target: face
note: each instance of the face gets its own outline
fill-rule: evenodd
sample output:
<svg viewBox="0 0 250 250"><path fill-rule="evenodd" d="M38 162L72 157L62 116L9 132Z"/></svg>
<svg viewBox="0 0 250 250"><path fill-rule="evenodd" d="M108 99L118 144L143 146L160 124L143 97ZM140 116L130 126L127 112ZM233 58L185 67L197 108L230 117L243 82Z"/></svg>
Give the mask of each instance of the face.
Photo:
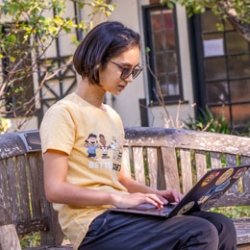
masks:
<svg viewBox="0 0 250 250"><path fill-rule="evenodd" d="M133 77L131 73L127 78L123 80L119 77L121 77L122 70L120 66L133 69L134 68L139 65L140 55L140 51L138 47L134 47L122 53L118 56L111 59L107 64L106 68L100 71L99 75L100 83L101 88L106 92L107 91L111 93L111 94L118 95L125 89L128 83L133 81Z"/></svg>

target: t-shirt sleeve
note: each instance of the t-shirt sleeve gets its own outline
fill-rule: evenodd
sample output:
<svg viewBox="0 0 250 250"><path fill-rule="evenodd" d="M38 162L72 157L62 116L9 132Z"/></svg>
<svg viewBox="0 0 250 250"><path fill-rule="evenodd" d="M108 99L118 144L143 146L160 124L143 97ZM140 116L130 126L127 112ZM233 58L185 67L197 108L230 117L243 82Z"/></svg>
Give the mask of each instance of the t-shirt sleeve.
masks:
<svg viewBox="0 0 250 250"><path fill-rule="evenodd" d="M70 110L66 106L62 105L54 105L45 114L40 127L40 135L41 139L42 151L44 153L49 149L59 150L64 152L70 154L73 146L75 135L75 123L72 117Z"/></svg>

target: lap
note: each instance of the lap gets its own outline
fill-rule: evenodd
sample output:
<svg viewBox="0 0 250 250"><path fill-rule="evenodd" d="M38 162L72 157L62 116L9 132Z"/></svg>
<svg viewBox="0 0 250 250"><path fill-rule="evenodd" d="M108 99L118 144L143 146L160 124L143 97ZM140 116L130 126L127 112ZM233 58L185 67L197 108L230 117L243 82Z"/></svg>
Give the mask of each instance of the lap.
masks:
<svg viewBox="0 0 250 250"><path fill-rule="evenodd" d="M110 212L106 212L94 220L90 227L87 235L82 245L82 249L99 249L95 246L102 246L106 249L117 249L117 245L122 246L118 249L160 249L168 243L168 249L178 249L176 246L182 242L188 240L189 238L197 235L204 236L204 232L213 236L216 229L212 223L202 217L207 216L204 212L200 218L198 214L194 216L187 216L181 215L175 216L169 219L164 219L159 217Z"/></svg>

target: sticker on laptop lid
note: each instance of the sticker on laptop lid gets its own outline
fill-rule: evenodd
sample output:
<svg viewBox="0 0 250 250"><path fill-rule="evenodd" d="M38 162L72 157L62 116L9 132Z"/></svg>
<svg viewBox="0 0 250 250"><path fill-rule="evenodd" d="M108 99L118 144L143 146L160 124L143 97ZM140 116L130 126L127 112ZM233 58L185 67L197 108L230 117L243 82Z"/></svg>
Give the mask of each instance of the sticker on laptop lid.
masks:
<svg viewBox="0 0 250 250"><path fill-rule="evenodd" d="M202 203L201 206L202 210L207 210L211 208L216 202L217 201L222 197L224 193L222 192L217 192L215 193L206 199L206 202Z"/></svg>
<svg viewBox="0 0 250 250"><path fill-rule="evenodd" d="M219 170L218 172L211 173L211 174L207 176L201 184L202 188L203 187L207 185L211 182L218 176L220 175L220 174Z"/></svg>
<svg viewBox="0 0 250 250"><path fill-rule="evenodd" d="M243 175L247 170L247 168L245 167L238 169L234 175L233 174L233 178L237 179L241 177L242 175L243 177Z"/></svg>
<svg viewBox="0 0 250 250"><path fill-rule="evenodd" d="M178 213L179 214L184 214L188 212L195 204L195 203L196 202L192 201L188 203L182 207Z"/></svg>
<svg viewBox="0 0 250 250"><path fill-rule="evenodd" d="M234 170L235 169L231 168L227 170L218 178L218 179L215 184L218 186L219 185L223 183L228 180L231 176L233 174Z"/></svg>

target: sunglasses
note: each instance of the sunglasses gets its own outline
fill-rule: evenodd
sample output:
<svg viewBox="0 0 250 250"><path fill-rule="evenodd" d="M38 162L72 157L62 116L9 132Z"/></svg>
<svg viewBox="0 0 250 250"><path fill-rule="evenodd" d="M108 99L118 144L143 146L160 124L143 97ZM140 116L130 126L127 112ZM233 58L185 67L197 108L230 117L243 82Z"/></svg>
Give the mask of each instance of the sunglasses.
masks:
<svg viewBox="0 0 250 250"><path fill-rule="evenodd" d="M137 66L134 68L124 67L121 65L115 62L111 61L109 61L118 67L121 71L120 79L124 80L130 76L132 74L133 79L134 79L142 72L143 68L139 66Z"/></svg>

